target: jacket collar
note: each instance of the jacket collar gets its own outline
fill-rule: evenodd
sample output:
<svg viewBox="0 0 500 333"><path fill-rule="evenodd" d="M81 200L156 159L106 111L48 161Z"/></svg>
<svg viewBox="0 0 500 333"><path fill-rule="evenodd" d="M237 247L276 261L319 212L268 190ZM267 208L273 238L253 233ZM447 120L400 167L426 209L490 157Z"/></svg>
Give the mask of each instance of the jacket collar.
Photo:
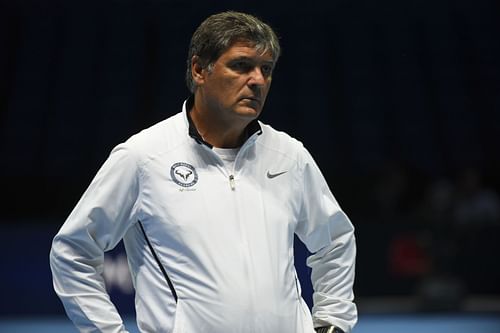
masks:
<svg viewBox="0 0 500 333"><path fill-rule="evenodd" d="M193 107L194 103L194 95L192 95L184 102L185 113L187 118L188 124L188 132L189 136L193 138L197 143L205 145L210 148L214 148L211 144L205 141L199 133L194 124L191 118L190 113ZM260 125L257 119L255 119L249 123L246 128L247 135L247 139L251 137L255 132L258 135L262 134L262 130Z"/></svg>

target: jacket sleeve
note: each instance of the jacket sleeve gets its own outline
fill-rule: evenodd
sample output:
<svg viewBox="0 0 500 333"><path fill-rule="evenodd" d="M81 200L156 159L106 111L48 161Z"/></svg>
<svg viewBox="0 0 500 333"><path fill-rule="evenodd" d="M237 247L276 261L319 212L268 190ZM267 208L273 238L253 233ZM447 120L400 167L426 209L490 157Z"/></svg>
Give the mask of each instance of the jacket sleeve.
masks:
<svg viewBox="0 0 500 333"><path fill-rule="evenodd" d="M353 301L354 297L353 290L356 250L354 232L354 227L335 199L318 167L309 153L305 151L299 168L301 177L299 181L302 191L302 205L296 231L297 235L312 254L307 261L307 265L312 269L311 278L314 291L313 296L313 307L312 311L314 326L317 327L333 325L347 332L351 331L357 320L357 310Z"/></svg>
<svg viewBox="0 0 500 333"><path fill-rule="evenodd" d="M112 152L97 174L84 194L53 240L50 256L50 262L53 278L54 289L64 305L67 314L81 332L126 332L121 318L106 291L102 274L103 270L104 252L113 249L122 238L131 224L135 222L138 200L139 187L137 162L130 150L119 144Z"/></svg>

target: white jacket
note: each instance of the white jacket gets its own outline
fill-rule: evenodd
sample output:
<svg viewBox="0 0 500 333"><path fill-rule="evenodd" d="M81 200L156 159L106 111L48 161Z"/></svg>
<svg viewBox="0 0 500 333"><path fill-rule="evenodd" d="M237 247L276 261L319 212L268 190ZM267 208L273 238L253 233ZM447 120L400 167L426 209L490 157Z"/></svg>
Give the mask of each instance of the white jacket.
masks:
<svg viewBox="0 0 500 333"><path fill-rule="evenodd" d="M354 277L355 243L352 225L336 201L315 162L300 142L259 122L253 122L259 128L242 146L236 158L234 170L226 170L221 159L209 146L201 142L188 118L185 103L183 111L139 133L114 149L54 239L50 256L55 291L61 299L68 315L82 332L126 332L119 314L107 295L102 277L104 252L112 249L123 239L136 292L135 302L138 326L141 332L198 333L314 333L313 326L335 325L349 333L357 318L352 289ZM307 259L312 271L314 308L312 316L302 297L294 265L293 246L295 233L313 254Z"/></svg>

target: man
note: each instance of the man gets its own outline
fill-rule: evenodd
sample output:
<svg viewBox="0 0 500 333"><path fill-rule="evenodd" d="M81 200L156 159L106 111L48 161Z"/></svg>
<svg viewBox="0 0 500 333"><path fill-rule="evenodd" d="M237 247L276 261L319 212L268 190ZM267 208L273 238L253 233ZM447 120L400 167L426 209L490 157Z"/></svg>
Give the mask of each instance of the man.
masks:
<svg viewBox="0 0 500 333"><path fill-rule="evenodd" d="M123 239L136 292L137 323L141 332L208 333L303 333L322 332L349 332L357 320L352 289L354 274L355 246L353 227L335 200L313 159L298 141L258 121L271 84L272 72L280 53L278 39L270 27L253 16L235 12L225 12L208 17L193 34L189 50L187 80L192 96L185 102L181 112L141 132L115 148L55 238L50 256L55 290L63 302L68 315L82 332L125 332L121 319L106 293L102 277L103 254ZM312 317L302 297L294 266L293 249L294 233L298 236L314 254L308 259L315 291Z"/></svg>

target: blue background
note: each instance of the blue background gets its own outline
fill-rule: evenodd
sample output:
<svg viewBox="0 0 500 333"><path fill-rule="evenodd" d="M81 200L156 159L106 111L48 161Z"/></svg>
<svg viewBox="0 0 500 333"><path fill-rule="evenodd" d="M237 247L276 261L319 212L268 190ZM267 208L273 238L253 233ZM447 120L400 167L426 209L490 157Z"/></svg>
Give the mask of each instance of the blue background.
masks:
<svg viewBox="0 0 500 333"><path fill-rule="evenodd" d="M261 119L301 140L315 158L336 197L356 227L358 252L355 291L360 312L359 332L467 331L500 332L496 318L500 313L500 241L500 47L500 2L496 0L431 0L411 1L387 0L278 1L116 0L0 0L0 187L2 191L0 222L0 250L2 254L0 332L15 332L7 323L32 317L38 330L44 322L55 330L56 321L66 323L63 308L53 291L48 261L51 240L113 147L138 131L179 111L188 93L183 81L188 44L195 27L209 14L228 9L247 11L269 22L280 36L283 52L273 76L273 85ZM113 299L125 317L133 316L133 295L127 292L120 263L121 246L107 256L115 279L106 281ZM311 291L305 259L309 253L297 242L296 262L305 300L311 305ZM16 331L30 332L25 326Z"/></svg>

